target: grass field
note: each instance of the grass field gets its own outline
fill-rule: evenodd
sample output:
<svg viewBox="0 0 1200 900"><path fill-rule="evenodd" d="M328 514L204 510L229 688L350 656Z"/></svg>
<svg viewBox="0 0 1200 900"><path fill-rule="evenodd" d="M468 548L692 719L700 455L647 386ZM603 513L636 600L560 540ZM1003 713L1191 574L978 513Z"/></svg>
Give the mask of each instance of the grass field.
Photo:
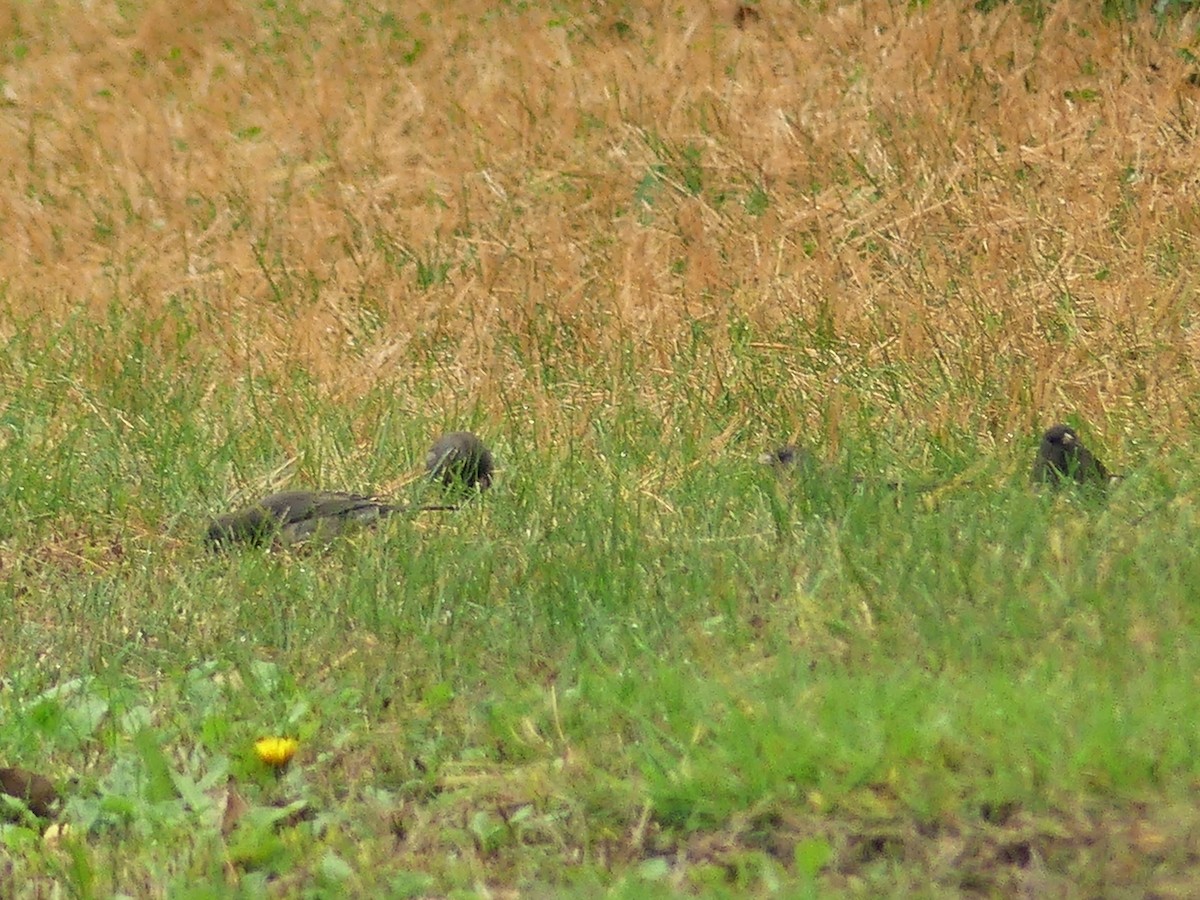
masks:
<svg viewBox="0 0 1200 900"><path fill-rule="evenodd" d="M0 760L50 776L66 802L50 833L9 802L0 816L0 897L1195 896L1200 889L1200 572L1195 441L1200 432L1200 166L1199 17L1177 2L1138 15L1121 3L957 3L559 4L292 0L92 3L16 0L0 22ZM458 512L397 521L320 549L209 554L200 541L209 517L286 485L422 496L421 460L436 434L460 427L483 435L502 466L493 489ZM1107 494L1032 491L1028 475L1041 429L1067 420L1123 480ZM774 474L756 456L787 440L814 450L819 476ZM299 741L290 766L272 771L254 753L268 735Z"/></svg>

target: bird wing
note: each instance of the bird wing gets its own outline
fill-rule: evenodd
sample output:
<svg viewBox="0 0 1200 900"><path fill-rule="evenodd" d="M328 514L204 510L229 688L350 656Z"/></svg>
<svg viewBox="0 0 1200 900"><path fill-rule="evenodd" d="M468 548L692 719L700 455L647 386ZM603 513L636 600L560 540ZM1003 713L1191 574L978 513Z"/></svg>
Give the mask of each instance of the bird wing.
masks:
<svg viewBox="0 0 1200 900"><path fill-rule="evenodd" d="M268 512L283 526L294 525L301 522L319 519L342 519L365 520L374 519L398 510L397 507L367 496L344 492L316 491L289 491L268 496L256 504Z"/></svg>

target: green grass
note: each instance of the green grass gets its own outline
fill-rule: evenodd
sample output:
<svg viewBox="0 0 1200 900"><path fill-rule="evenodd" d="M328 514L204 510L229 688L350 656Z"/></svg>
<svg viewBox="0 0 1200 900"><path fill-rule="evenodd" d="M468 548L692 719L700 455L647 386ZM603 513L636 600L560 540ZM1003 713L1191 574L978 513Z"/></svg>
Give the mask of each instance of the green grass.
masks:
<svg viewBox="0 0 1200 900"><path fill-rule="evenodd" d="M0 601L5 661L0 759L48 773L65 786L71 835L53 847L19 824L3 826L5 893L32 896L55 882L76 895L258 893L472 896L483 885L585 895L710 894L1012 890L1034 875L1097 891L1115 877L1133 886L1154 875L1148 863L1130 874L1089 854L1102 836L1190 798L1197 780L1200 565L1191 556L1193 471L1185 453L1148 454L1109 498L1033 493L1025 477L1034 434L977 458L974 448L913 431L862 435L813 479L777 477L752 462L767 438L747 436L715 453L719 423L699 396L669 387L705 381L692 359L660 377L670 420L699 422L696 431L672 430L632 384L618 383L605 417L572 445L543 445L532 422L487 432L503 464L496 488L460 513L392 523L320 551L208 555L200 544L206 516L289 461L299 483L365 488L415 469L440 422L398 416L381 393L348 408L299 383L277 393L249 383L202 399L198 379L136 362L80 364L128 336L114 332L60 334L63 358L14 338L8 357ZM302 750L280 778L254 759L253 740L278 733L298 737ZM932 494L884 486L896 476L949 480ZM1163 846L1184 855L1192 834L1169 830ZM1118 824L1094 819L1099 804Z"/></svg>
<svg viewBox="0 0 1200 900"><path fill-rule="evenodd" d="M753 4L757 17L722 7L427 3L396 17L365 3L200 3L186 15L137 0L79 18L69 4L19 4L6 47L0 303L0 764L43 772L63 789L67 834L44 833L0 799L0 897L947 896L1198 895L1197 730L1196 396L1194 290L1195 61L1184 3L1138 18L1077 4L892 4L884 17L851 3ZM422 496L421 460L437 433L460 427L481 432L502 464L493 490L461 511L393 522L322 549L211 555L201 544L208 517L286 485ZM1038 430L1061 416L1125 479L1109 495L1036 493L1027 482ZM779 478L753 460L785 439L814 450L811 472ZM253 750L261 736L293 736L300 751L285 771L268 770Z"/></svg>

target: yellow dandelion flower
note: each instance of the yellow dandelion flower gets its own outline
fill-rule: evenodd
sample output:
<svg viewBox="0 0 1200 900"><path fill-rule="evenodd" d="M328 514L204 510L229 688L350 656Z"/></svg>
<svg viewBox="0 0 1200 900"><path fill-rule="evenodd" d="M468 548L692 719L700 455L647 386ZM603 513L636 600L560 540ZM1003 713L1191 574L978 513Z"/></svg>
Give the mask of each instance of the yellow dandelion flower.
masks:
<svg viewBox="0 0 1200 900"><path fill-rule="evenodd" d="M256 753L262 762L274 768L281 768L289 762L297 751L299 745L297 740L290 738L268 737L256 741L255 746Z"/></svg>

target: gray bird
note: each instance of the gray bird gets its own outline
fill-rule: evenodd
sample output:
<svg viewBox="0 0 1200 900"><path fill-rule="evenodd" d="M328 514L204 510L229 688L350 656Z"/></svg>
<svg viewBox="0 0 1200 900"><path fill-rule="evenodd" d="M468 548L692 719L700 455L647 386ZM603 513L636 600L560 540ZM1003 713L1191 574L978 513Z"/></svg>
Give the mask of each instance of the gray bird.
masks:
<svg viewBox="0 0 1200 900"><path fill-rule="evenodd" d="M225 549L237 544L256 546L271 544L289 545L309 540L326 541L349 531L373 526L387 516L428 511L447 511L457 509L459 504L399 504L364 495L344 492L294 490L272 494L242 509L216 517L207 528L205 541L211 549ZM493 467L491 454L479 438L469 432L454 432L439 438L428 453L426 464L430 477L465 494L465 489L484 488L490 485Z"/></svg>
<svg viewBox="0 0 1200 900"><path fill-rule="evenodd" d="M822 465L810 451L793 445L784 445L774 450L758 456L758 463L772 467L781 472L794 472L807 479L818 479L824 483L835 483L838 478L836 471L828 466ZM899 490L902 486L919 493L927 492L939 487L941 483L917 485L904 485L896 481L880 483L890 490ZM850 480L856 485L866 486L871 483L863 475L853 475Z"/></svg>
<svg viewBox="0 0 1200 900"><path fill-rule="evenodd" d="M1064 424L1055 424L1043 434L1032 471L1032 480L1036 483L1058 486L1071 481L1081 485L1105 486L1113 480L1104 465L1083 445L1074 429Z"/></svg>
<svg viewBox="0 0 1200 900"><path fill-rule="evenodd" d="M471 432L459 431L446 434L437 440L426 456L426 469L431 479L457 491L484 490L490 486L494 469L492 455L480 438Z"/></svg>
<svg viewBox="0 0 1200 900"><path fill-rule="evenodd" d="M806 467L812 464L813 460L812 454L793 445L784 445L772 451L766 452L758 458L759 464L768 465L780 469L784 469L792 467Z"/></svg>
<svg viewBox="0 0 1200 900"><path fill-rule="evenodd" d="M353 529L368 526L391 514L408 511L409 507L392 504L362 495L340 492L294 490L272 494L241 510L219 516L210 523L205 540L213 548L241 544L259 546L276 541L286 545L314 538L321 540L331 538Z"/></svg>

